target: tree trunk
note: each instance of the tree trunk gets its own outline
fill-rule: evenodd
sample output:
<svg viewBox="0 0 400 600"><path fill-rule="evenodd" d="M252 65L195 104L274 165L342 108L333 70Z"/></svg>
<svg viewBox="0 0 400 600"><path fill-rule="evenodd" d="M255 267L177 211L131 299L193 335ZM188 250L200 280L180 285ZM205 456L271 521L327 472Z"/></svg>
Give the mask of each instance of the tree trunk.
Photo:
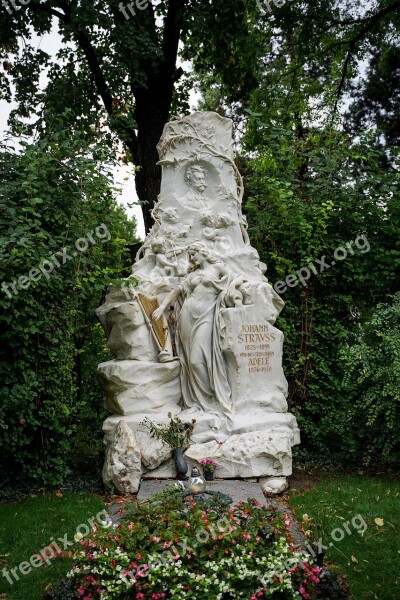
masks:
<svg viewBox="0 0 400 600"><path fill-rule="evenodd" d="M136 172L135 181L139 201L144 203L142 207L146 234L150 229L153 223L151 212L160 190L161 178L161 167L156 164L159 159L156 147L163 131L164 126L168 121L174 85L172 80L166 82L164 78L146 89L141 88L135 91L136 106L135 111L135 117L138 130L137 145L137 152L135 158L135 164L141 168Z"/></svg>

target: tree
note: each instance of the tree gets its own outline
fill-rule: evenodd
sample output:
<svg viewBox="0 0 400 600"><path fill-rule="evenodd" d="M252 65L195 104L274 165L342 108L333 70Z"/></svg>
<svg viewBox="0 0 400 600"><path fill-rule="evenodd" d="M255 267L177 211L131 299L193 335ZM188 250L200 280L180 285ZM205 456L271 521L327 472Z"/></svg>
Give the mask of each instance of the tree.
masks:
<svg viewBox="0 0 400 600"><path fill-rule="evenodd" d="M304 69L315 72L314 83L322 77L327 88L335 81L337 101L342 95L360 57L388 34L387 30L398 25L396 13L400 3L381 0L366 10L319 0L301 4L287 2L272 13L260 11L261 3L238 0L133 0L129 7L119 0L84 0L78 4L69 0L33 0L23 7L15 0L16 10L6 0L1 7L0 43L5 53L4 70L1 85L3 96L10 100L10 80L16 85L20 117L32 115L40 106L48 112L62 114L65 108L72 108L74 117L86 128L88 134L122 141L127 151L126 159L136 165L136 186L139 199L143 204L145 224L147 231L152 223L151 210L159 192L161 174L156 147L164 126L174 110L187 110L187 92L191 83L177 64L179 47L183 58L191 60L199 77L211 80L212 88L220 87L225 106L234 103L234 107L246 106L251 93L272 70L291 73L295 77ZM27 43L34 31L40 35L49 30L55 21L65 44L54 62L44 51L35 49ZM44 69L48 69L49 83L44 93L38 92L38 77ZM18 38L24 38L23 52L18 53ZM15 133L19 132L15 112L13 120ZM291 62L284 60L289 46ZM42 113L42 124L47 116Z"/></svg>
<svg viewBox="0 0 400 600"><path fill-rule="evenodd" d="M62 114L67 107L72 109L72 118L85 128L88 136L104 136L110 141L121 140L127 150L127 159L135 164L137 194L143 204L145 225L148 230L152 222L150 212L159 192L161 174L156 147L165 124L176 107L185 109L185 83L182 79L183 69L177 67L178 45L188 43L192 49L206 42L212 32L214 42L223 31L223 42L219 48L219 64L230 63L234 81L240 74L244 61L232 64L240 55L241 43L246 41L249 34L245 18L245 6L241 0L215 0L210 4L209 0L160 0L155 2L141 0L131 3L131 12L118 0L84 0L79 3L67 0L33 0L25 7L15 11L3 4L1 9L0 42L6 53L2 82L2 94L8 101L11 97L10 80L15 84L19 109L13 116L14 133L18 134L22 130L16 118L31 115L39 108L41 128L45 131L47 114ZM65 44L59 53L56 61L52 62L48 54L25 43L23 50L18 57L18 38L30 39L33 31L40 35L50 30L54 19ZM44 68L48 68L49 82L44 92L38 91L38 78Z"/></svg>
<svg viewBox="0 0 400 600"><path fill-rule="evenodd" d="M382 143L386 148L390 157L392 145L399 145L400 137L400 47L386 42L371 52L371 58L365 78L358 81L350 88L353 101L347 114L346 127L354 136L361 129L375 127L377 136L381 136Z"/></svg>
<svg viewBox="0 0 400 600"><path fill-rule="evenodd" d="M285 90L296 93L298 80L307 87L302 95L323 107L331 107L333 120L342 107L342 100L352 107L348 124L354 135L360 123L376 124L382 132L384 121L390 130L396 126L395 112L398 101L398 32L400 25L400 1L379 0L368 3L339 3L332 0L311 0L306 3L276 3L259 1L246 3L246 18L250 34L239 47L243 57L241 64L250 62L257 63L249 78L247 68L242 68L242 81L230 75L231 63L223 63L219 58L219 46L212 37L196 48L184 48L185 56L192 59L205 102L204 107L221 111L243 122L244 110L251 105L250 99L252 91L258 87L264 95L264 102L273 101ZM369 75L364 85L365 69ZM236 62L236 56L232 56L232 64Z"/></svg>

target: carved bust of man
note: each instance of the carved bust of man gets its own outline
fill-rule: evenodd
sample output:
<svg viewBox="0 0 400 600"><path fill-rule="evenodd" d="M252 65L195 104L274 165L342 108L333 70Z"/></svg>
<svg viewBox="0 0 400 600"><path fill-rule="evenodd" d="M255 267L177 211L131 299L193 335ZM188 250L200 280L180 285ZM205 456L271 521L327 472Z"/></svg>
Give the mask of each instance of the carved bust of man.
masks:
<svg viewBox="0 0 400 600"><path fill-rule="evenodd" d="M179 200L181 204L189 208L199 210L207 210L214 204L213 200L205 195L204 193L207 187L206 178L206 171L198 162L187 166L185 173L185 182L188 187L187 193L181 196Z"/></svg>

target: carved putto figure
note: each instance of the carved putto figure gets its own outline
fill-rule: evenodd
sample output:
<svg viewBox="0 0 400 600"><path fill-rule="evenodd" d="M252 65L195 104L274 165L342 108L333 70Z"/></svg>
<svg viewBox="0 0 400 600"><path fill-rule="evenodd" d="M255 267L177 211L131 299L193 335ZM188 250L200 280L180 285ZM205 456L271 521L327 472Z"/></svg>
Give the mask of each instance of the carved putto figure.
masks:
<svg viewBox="0 0 400 600"><path fill-rule="evenodd" d="M212 211L205 211L199 222L205 226L203 230L203 236L207 241L211 242L214 251L224 253L228 251L231 247L226 231L221 231L233 225L234 221L228 215L224 214L217 216Z"/></svg>
<svg viewBox="0 0 400 600"><path fill-rule="evenodd" d="M156 276L171 276L176 274L177 270L177 265L176 261L173 262L167 258L166 241L164 237L158 237L153 240L151 244L151 248L154 255L155 261L155 266L152 273Z"/></svg>
<svg viewBox="0 0 400 600"><path fill-rule="evenodd" d="M160 229L163 236L167 236L176 240L187 238L190 230L190 223L186 224L179 224L179 217L176 208L170 207L164 210L162 214L161 228Z"/></svg>

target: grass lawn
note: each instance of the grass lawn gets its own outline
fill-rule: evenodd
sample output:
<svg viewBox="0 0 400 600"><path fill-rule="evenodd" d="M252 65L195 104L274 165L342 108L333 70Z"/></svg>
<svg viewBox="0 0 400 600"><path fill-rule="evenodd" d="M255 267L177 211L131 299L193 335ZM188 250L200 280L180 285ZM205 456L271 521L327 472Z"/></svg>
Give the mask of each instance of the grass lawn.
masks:
<svg viewBox="0 0 400 600"><path fill-rule="evenodd" d="M323 545L330 546L326 555L326 564L345 576L353 600L365 600L370 599L387 600L400 598L400 484L386 476L378 477L340 473L325 475L318 473L318 482L307 491L298 491L293 488L289 495L290 503L299 521L304 513L312 517L318 517L329 511L336 513L334 517L329 517L329 525L323 537ZM359 518L354 519L357 515L361 515L367 526L363 535L356 531L363 529ZM352 518L356 526L352 525Z"/></svg>
<svg viewBox="0 0 400 600"><path fill-rule="evenodd" d="M42 600L45 587L65 575L72 563L72 559L68 557L68 553L77 546L74 540L74 536L79 525L88 523L88 519L94 517L104 509L104 504L100 498L91 494L77 494L65 492L62 496L54 495L33 495L20 501L0 505L0 593L7 593L10 600ZM75 543L65 550L66 555L49 560L50 564L37 561L35 568L31 568L31 572L24 575L18 570L19 581L9 573L14 583L11 585L1 571L6 567L9 572L24 561L30 561L31 556L50 545L53 537L60 549L64 550L66 541ZM81 529L82 535L87 531L83 525ZM22 570L28 570L30 565L25 565ZM100 519L105 516L102 512Z"/></svg>

